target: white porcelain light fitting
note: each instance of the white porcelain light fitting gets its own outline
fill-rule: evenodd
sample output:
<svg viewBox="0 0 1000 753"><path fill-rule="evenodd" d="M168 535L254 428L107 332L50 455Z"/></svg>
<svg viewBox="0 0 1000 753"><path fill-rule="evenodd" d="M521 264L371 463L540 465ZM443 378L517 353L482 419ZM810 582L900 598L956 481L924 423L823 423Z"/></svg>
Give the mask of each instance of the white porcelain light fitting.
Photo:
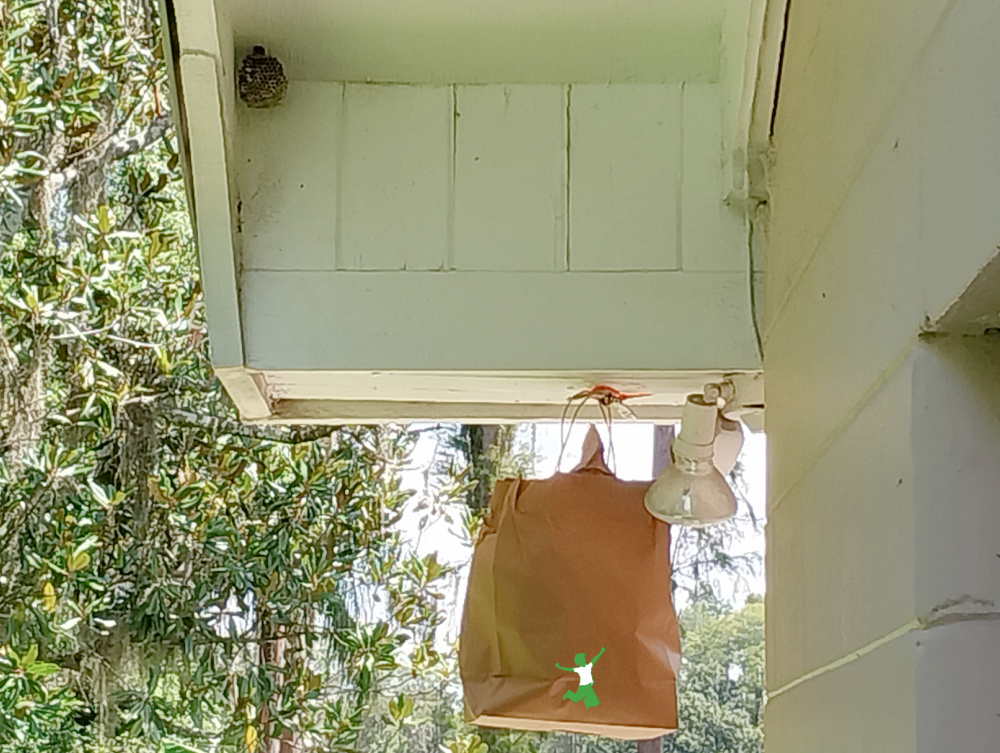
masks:
<svg viewBox="0 0 1000 753"><path fill-rule="evenodd" d="M683 408L681 430L671 446L672 462L655 481L645 495L645 508L656 518L672 523L695 527L702 527L725 521L735 514L737 507L735 496L715 462L716 441L720 433L727 438L724 465L733 465L742 443L742 434L737 423L721 417L718 402L721 396L715 385L710 385L702 395L689 395Z"/></svg>

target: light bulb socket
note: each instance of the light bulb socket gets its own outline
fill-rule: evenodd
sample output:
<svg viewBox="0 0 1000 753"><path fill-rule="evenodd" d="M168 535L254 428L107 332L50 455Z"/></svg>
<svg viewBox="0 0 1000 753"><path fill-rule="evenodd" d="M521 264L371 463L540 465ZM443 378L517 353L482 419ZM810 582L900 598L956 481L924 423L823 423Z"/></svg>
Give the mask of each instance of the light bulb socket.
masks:
<svg viewBox="0 0 1000 753"><path fill-rule="evenodd" d="M713 462L723 476L727 476L735 469L743 444L743 433L740 423L726 417L720 413L719 422L719 430L714 443L714 455Z"/></svg>
<svg viewBox="0 0 1000 753"><path fill-rule="evenodd" d="M714 443L718 428L719 411L717 403L708 400L702 395L694 394L687 397L682 413L681 431L673 443L672 448L674 455L693 460L702 460L711 459L714 453Z"/></svg>

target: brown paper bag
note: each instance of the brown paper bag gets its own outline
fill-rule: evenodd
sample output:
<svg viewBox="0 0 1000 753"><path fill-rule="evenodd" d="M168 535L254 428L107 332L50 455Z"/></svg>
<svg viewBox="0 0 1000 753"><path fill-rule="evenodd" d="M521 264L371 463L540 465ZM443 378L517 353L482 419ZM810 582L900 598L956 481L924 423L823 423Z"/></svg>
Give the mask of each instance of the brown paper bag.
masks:
<svg viewBox="0 0 1000 753"><path fill-rule="evenodd" d="M675 679L680 657L678 626L671 599L668 525L653 518L644 508L643 496L650 483L620 481L606 467L598 433L591 427L579 467L545 480L506 480L498 482L474 552L463 616L459 657L467 720L481 726L540 731L551 730L588 733L624 739L649 739L677 730Z"/></svg>

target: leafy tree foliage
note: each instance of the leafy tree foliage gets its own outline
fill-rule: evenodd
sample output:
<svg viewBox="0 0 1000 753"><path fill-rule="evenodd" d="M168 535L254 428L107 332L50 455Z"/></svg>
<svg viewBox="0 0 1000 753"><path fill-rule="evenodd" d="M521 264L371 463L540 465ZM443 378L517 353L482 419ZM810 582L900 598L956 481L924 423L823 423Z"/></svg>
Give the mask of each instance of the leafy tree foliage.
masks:
<svg viewBox="0 0 1000 753"><path fill-rule="evenodd" d="M434 584L447 573L433 558L416 558L392 529L405 497L397 475L413 446L413 435L400 429L288 430L243 425L210 372L204 314L176 152L164 102L164 69L155 9L142 0L10 0L0 8L0 190L3 218L0 278L0 751L141 750L160 750L163 741L197 750L352 750L362 730L362 718L383 677L404 660L414 673L438 662L431 635L440 618Z"/></svg>
<svg viewBox="0 0 1000 753"><path fill-rule="evenodd" d="M742 608L734 609L707 592L680 614L683 646L682 667L678 694L679 730L664 744L664 751L671 753L760 753L763 748L762 718L764 677L764 606L761 598L750 596Z"/></svg>

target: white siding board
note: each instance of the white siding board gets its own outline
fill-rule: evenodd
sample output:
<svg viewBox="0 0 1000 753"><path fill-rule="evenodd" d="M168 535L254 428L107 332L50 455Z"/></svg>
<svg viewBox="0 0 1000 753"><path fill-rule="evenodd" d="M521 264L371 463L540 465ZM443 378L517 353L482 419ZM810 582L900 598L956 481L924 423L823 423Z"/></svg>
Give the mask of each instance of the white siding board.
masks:
<svg viewBox="0 0 1000 753"><path fill-rule="evenodd" d="M585 85L572 87L570 94L570 244L569 267L573 270L669 270L678 269L678 206L681 169L680 86Z"/></svg>
<svg viewBox="0 0 1000 753"><path fill-rule="evenodd" d="M447 258L452 146L452 99L449 87L386 86L346 84L344 137L341 150L343 165L338 266L343 269L366 270L412 269L424 270L443 269Z"/></svg>
<svg viewBox="0 0 1000 753"><path fill-rule="evenodd" d="M915 487L917 606L918 613L946 619L956 613L992 612L1000 620L1000 476L1000 409L1000 382L997 378L997 367L1000 362L1000 344L992 337L949 337L917 347L913 380L913 422L910 433L915 469Z"/></svg>
<svg viewBox="0 0 1000 753"><path fill-rule="evenodd" d="M1000 694L1000 621L986 618L981 621L945 625L922 633L917 648L916 707L916 726L920 752L957 751L972 753L990 753L997 749L1000 738L1000 713L997 709Z"/></svg>
<svg viewBox="0 0 1000 753"><path fill-rule="evenodd" d="M247 364L255 369L392 370L682 370L757 369L759 362L750 325L746 279L741 274L656 272L622 273L455 272L451 273L379 272L249 272L243 276L242 298L246 320ZM645 326L642 337L629 335L634 326L684 320L685 327Z"/></svg>
<svg viewBox="0 0 1000 753"><path fill-rule="evenodd" d="M768 698L764 713L768 753L904 753L926 752L916 741L916 717L917 634L909 633L839 668L826 672L779 695ZM986 748L927 748L926 753L948 750L986 753ZM822 594L814 594L812 598L822 598Z"/></svg>
<svg viewBox="0 0 1000 753"><path fill-rule="evenodd" d="M996 42L996 32L1000 25L1000 3L982 0L957 5L933 42L919 70L920 76L911 84L912 116L919 124L920 218L927 313L932 320L940 316L996 253L1000 242L1000 96L995 95L1000 81L1000 46Z"/></svg>
<svg viewBox="0 0 1000 753"><path fill-rule="evenodd" d="M769 177L771 217L766 308L777 313L827 232L899 100L901 91L909 84L923 85L920 76L914 77L914 67L948 14L958 9L987 7L993 0L957 3L952 0L925 0L916 4L910 0L841 0L835 3L790 3L784 51L779 105L775 114L773 143L777 154ZM961 43L973 49L977 42L968 40Z"/></svg>
<svg viewBox="0 0 1000 753"><path fill-rule="evenodd" d="M240 129L240 155L237 172L242 210L243 267L250 269L333 269L335 261L334 237L337 194L337 130L340 120L343 89L341 84L292 81L282 106L271 109L250 109L241 104L237 107Z"/></svg>
<svg viewBox="0 0 1000 753"><path fill-rule="evenodd" d="M769 495L776 503L823 450L823 446L917 336L923 319L922 272L915 249L920 249L919 154L913 134L915 124L900 120L875 149L822 244L775 320L765 342L768 365L768 389L782 398L768 403L769 451L772 457L768 481Z"/></svg>
<svg viewBox="0 0 1000 753"><path fill-rule="evenodd" d="M742 211L727 205L725 199L728 187L724 167L724 142L722 129L724 89L718 85L684 85L683 92L683 131L684 151L682 173L682 209L681 268L692 271L745 271L749 265L747 232Z"/></svg>
<svg viewBox="0 0 1000 753"><path fill-rule="evenodd" d="M875 641L910 621L915 614L913 497L916 486L909 428L912 396L911 366L907 364L874 396L778 506L767 514L767 644L782 648L767 658L768 688L776 689Z"/></svg>
<svg viewBox="0 0 1000 753"><path fill-rule="evenodd" d="M562 86L489 86L458 86L456 130L454 264L458 270L558 270L566 267L566 88Z"/></svg>

